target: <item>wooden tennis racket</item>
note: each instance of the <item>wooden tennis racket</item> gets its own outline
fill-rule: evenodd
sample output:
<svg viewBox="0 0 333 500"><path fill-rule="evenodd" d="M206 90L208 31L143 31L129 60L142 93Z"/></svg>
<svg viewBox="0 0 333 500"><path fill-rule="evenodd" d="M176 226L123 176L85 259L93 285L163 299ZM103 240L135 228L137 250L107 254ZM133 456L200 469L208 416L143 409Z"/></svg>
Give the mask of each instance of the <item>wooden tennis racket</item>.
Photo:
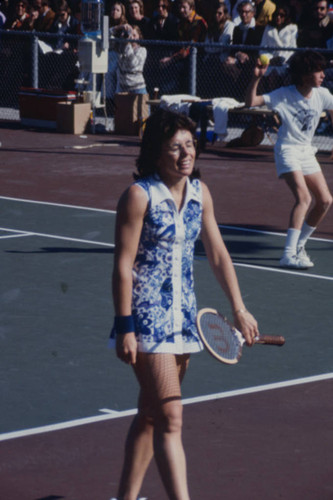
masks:
<svg viewBox="0 0 333 500"><path fill-rule="evenodd" d="M200 310L197 316L197 325L199 334L201 339L209 353L215 358L220 361L227 364L236 364L240 359L242 352L242 348L245 341L243 336L224 316L214 309L205 308ZM269 336L265 335L255 339L255 344L261 344L281 346L286 342L283 336Z"/></svg>

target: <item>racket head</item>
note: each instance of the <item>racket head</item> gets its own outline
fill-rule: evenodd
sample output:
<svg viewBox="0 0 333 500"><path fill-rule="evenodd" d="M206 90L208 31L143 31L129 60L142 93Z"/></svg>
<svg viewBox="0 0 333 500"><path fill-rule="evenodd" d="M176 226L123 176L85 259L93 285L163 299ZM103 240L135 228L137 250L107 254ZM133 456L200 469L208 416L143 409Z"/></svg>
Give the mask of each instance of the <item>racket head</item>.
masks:
<svg viewBox="0 0 333 500"><path fill-rule="evenodd" d="M200 337L207 350L213 357L222 362L228 364L236 364L240 359L242 352L242 347L245 341L242 335L224 316L214 309L208 308L204 308L199 311L197 315L197 326Z"/></svg>

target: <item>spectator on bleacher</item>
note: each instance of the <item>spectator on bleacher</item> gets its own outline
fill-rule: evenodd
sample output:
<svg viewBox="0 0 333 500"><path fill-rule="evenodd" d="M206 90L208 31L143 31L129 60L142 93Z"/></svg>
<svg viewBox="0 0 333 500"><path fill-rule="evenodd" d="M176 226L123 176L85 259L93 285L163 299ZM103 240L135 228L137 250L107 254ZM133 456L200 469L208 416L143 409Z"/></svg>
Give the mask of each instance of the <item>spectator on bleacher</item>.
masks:
<svg viewBox="0 0 333 500"><path fill-rule="evenodd" d="M42 55L39 59L40 69L40 85L44 88L57 88L67 90L75 90L75 81L79 75L77 48L77 39L66 39L66 35L77 35L79 32L79 20L71 14L71 10L65 0L61 0L53 24L50 29L50 33L59 34L59 37L46 38L47 44L39 39L39 45L42 50Z"/></svg>
<svg viewBox="0 0 333 500"><path fill-rule="evenodd" d="M200 78L198 84L198 95L204 98L208 98L215 97L220 95L220 87L219 83L222 70L221 63L225 61L229 54L229 50L228 46L232 45L234 27L235 26L230 17L227 6L224 2L220 2L215 11L214 20L208 25L208 29L205 41L207 45L205 48L205 54L199 67ZM224 44L224 47L214 46L211 44Z"/></svg>
<svg viewBox="0 0 333 500"><path fill-rule="evenodd" d="M165 71L165 78L168 80L164 80L165 88L165 93L171 94L174 93L188 93L189 87L189 65L190 47L183 47L171 55L164 58L160 61L162 67ZM178 33L179 41L188 42L203 42L207 32L207 24L205 20L195 12L195 0L179 0L179 13L180 21L178 27Z"/></svg>
<svg viewBox="0 0 333 500"><path fill-rule="evenodd" d="M256 16L255 14L256 21L256 25L259 26L265 26L270 22L272 21L273 15L276 9L276 3L270 0L254 0L254 2L256 6Z"/></svg>
<svg viewBox="0 0 333 500"><path fill-rule="evenodd" d="M227 45L231 45L233 41L233 34L235 26L231 19L227 6L222 0L218 5L215 11L213 21L208 25L208 29L207 34L205 39L205 43L208 44L217 43ZM209 55L214 54L218 54L220 62L222 62L226 59L228 55L228 51L224 48L220 47L211 47L207 46L204 51Z"/></svg>
<svg viewBox="0 0 333 500"><path fill-rule="evenodd" d="M272 22L265 27L261 43L262 47L279 47L281 50L270 51L266 49L261 50L259 54L266 54L270 61L269 66L262 81L268 86L264 91L269 91L282 85L287 74L288 70L287 62L294 52L282 49L284 48L297 48L297 35L298 29L297 25L291 22L291 15L289 6L280 4L274 12Z"/></svg>
<svg viewBox="0 0 333 500"><path fill-rule="evenodd" d="M171 8L171 4L170 0L158 0L156 6L156 11L154 16L150 19L147 30L147 38L153 40L172 41L176 41L178 38L178 19L170 12Z"/></svg>
<svg viewBox="0 0 333 500"><path fill-rule="evenodd" d="M323 48L327 48L327 41L333 37L333 23L328 14L328 0L314 0L312 3L312 15L309 19L307 24L299 30L297 41L298 47Z"/></svg>
<svg viewBox="0 0 333 500"><path fill-rule="evenodd" d="M144 15L144 4L142 0L129 0L128 5L128 12L127 17L128 21L131 26L138 26L141 32L142 38L146 38L149 21L148 17Z"/></svg>
<svg viewBox="0 0 333 500"><path fill-rule="evenodd" d="M29 4L27 0L18 0L15 6L15 11L13 15L8 17L4 26L4 29L20 31L30 31L29 19L30 21L29 8Z"/></svg>
<svg viewBox="0 0 333 500"><path fill-rule="evenodd" d="M62 0L59 5L54 22L50 30L51 33L56 33L60 35L74 35L78 34L79 30L79 22L77 18L71 15L71 10L67 4L66 0ZM64 50L72 48L76 48L77 41L66 40L62 37L59 37L55 44L55 49L62 49Z"/></svg>
<svg viewBox="0 0 333 500"><path fill-rule="evenodd" d="M178 40L178 25L179 19L171 12L172 2L169 0L157 0L155 3L156 8L154 16L150 20L147 31L147 38L152 40L165 41L165 42ZM151 95L157 87L159 89L163 88L164 83L170 76L160 66L160 61L173 54L175 47L169 44L156 44L148 46L148 52L145 78L147 85L148 91Z"/></svg>
<svg viewBox="0 0 333 500"><path fill-rule="evenodd" d="M206 21L208 26L213 22L214 22L216 10L217 9L219 4L219 0L196 0L196 10L199 15L203 17ZM229 0L225 0L225 4L227 8L229 13L230 13L230 8L231 8Z"/></svg>
<svg viewBox="0 0 333 500"><path fill-rule="evenodd" d="M238 11L242 22L234 28L233 35L233 45L245 45L260 46L264 28L263 26L256 26L255 16L256 9L253 3L249 0L243 0L238 6ZM236 50L232 55L227 58L226 63L230 65L243 65L251 62L255 62L256 56L255 52L247 52L240 50Z"/></svg>
<svg viewBox="0 0 333 500"><path fill-rule="evenodd" d="M114 95L116 91L117 83L117 74L119 53L112 42L110 44L110 49L108 55L108 71L105 77L106 99L106 107L109 115L113 115L114 111ZM116 27L128 24L126 16L126 9L124 4L119 1L115 1L110 7L109 19L110 37L112 38Z"/></svg>
<svg viewBox="0 0 333 500"><path fill-rule="evenodd" d="M117 75L117 92L127 92L135 94L147 94L145 79L143 73L147 55L147 49L136 42L129 42L125 44L123 43L117 45L119 52ZM122 26L114 27L114 33L116 37L135 40L142 39L142 34L139 27L137 25L131 26L128 23Z"/></svg>
<svg viewBox="0 0 333 500"><path fill-rule="evenodd" d="M256 63L258 54L257 50L238 49L233 49L223 64L223 74L220 79L221 89L221 95L238 99L243 100L245 90L251 77L252 71ZM243 0L238 6L238 11L241 19L241 23L235 26L233 33L233 45L260 46L264 28L264 26L257 26L255 20L256 6L249 0Z"/></svg>
<svg viewBox="0 0 333 500"><path fill-rule="evenodd" d="M124 3L120 1L116 1L111 4L110 8L110 12L108 16L109 18L109 25L110 29L114 26L126 24L128 23L126 16L126 11Z"/></svg>
<svg viewBox="0 0 333 500"><path fill-rule="evenodd" d="M38 32L49 32L54 22L56 15L50 6L49 0L34 0L31 14L30 19L30 29L34 30Z"/></svg>
<svg viewBox="0 0 333 500"><path fill-rule="evenodd" d="M195 12L195 0L179 0L179 13L180 21L178 25L178 37L180 41L204 42L207 31L207 22ZM167 65L175 61L181 60L188 57L190 52L190 48L185 46L161 63Z"/></svg>
<svg viewBox="0 0 333 500"><path fill-rule="evenodd" d="M0 10L0 29L3 29L6 22L6 17L4 13Z"/></svg>
<svg viewBox="0 0 333 500"><path fill-rule="evenodd" d="M272 19L273 14L276 9L276 4L270 0L253 0L252 4L254 4L256 8L255 21L258 26L266 26ZM237 0L232 10L232 20L236 26L240 24L242 20L239 14L239 8L240 3L244 0Z"/></svg>
<svg viewBox="0 0 333 500"><path fill-rule="evenodd" d="M11 4L10 5L9 0L0 0L0 11L4 16L5 20L4 22L6 21L8 17L10 17L11 10L13 10L13 8Z"/></svg>

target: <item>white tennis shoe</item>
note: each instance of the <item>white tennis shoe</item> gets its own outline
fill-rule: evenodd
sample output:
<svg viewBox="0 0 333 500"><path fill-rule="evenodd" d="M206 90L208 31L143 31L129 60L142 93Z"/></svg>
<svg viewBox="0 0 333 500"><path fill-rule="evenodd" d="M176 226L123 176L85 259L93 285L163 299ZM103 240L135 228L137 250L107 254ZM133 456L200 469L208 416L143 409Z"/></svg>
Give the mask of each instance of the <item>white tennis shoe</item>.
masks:
<svg viewBox="0 0 333 500"><path fill-rule="evenodd" d="M311 260L304 247L305 246L298 248L297 252L297 256L300 261L309 268L314 267L314 263Z"/></svg>
<svg viewBox="0 0 333 500"><path fill-rule="evenodd" d="M294 255L292 256L283 256L280 261L280 267L300 270L303 269L308 269L309 265L307 264L298 257L298 255Z"/></svg>

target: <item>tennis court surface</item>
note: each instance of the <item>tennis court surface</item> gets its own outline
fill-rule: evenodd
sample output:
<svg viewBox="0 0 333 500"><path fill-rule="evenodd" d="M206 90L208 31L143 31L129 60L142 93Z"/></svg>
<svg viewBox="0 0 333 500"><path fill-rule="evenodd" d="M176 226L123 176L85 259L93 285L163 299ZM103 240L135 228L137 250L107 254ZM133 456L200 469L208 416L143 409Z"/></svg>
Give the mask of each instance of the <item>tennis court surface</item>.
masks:
<svg viewBox="0 0 333 500"><path fill-rule="evenodd" d="M113 261L113 234L117 198L130 182L139 143L138 138L107 136L78 137L3 126L0 130L0 189L1 313L0 336L1 405L0 440L0 498L6 500L106 500L115 495L121 467L124 440L136 406L137 385L130 368L121 363L106 346L113 315L110 279ZM238 366L221 365L205 352L193 356L183 386L184 410L184 444L187 455L191 500L333 500L333 424L333 381L332 358L333 211L307 246L316 266L308 271L297 272L282 270L278 267L291 200L286 188L275 177L272 149L266 147L251 149L225 149L209 147L197 160L203 179L211 189L221 230L234 261L246 304L258 319L262 333L281 334L287 339L284 347L258 346L245 348ZM194 262L198 307L215 307L230 316L228 305L213 276L199 244ZM166 499L155 465L151 464L141 494L153 500ZM329 185L333 191L333 161L323 152L319 158Z"/></svg>

